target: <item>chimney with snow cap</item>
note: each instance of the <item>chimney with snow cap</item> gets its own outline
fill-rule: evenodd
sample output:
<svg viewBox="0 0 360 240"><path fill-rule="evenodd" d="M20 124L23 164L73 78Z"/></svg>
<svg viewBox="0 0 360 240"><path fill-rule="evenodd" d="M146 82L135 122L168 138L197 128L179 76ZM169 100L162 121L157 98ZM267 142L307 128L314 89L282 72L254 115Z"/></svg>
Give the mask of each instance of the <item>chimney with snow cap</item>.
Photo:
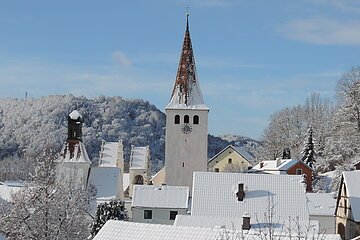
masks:
<svg viewBox="0 0 360 240"><path fill-rule="evenodd" d="M244 185L243 183L239 183L238 186L238 193L237 191L236 195L238 199L238 201L243 201L243 200L245 196Z"/></svg>
<svg viewBox="0 0 360 240"><path fill-rule="evenodd" d="M249 230L251 228L250 223L250 218L251 218L249 214L245 212L242 217L243 219L242 229L245 230Z"/></svg>

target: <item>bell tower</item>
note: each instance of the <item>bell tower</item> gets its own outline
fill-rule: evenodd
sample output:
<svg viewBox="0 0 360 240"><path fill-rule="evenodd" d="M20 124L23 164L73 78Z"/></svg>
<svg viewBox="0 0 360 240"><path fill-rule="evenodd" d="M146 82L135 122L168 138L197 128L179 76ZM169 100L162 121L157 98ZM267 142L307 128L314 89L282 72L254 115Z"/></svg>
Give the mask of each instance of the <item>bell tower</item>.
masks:
<svg viewBox="0 0 360 240"><path fill-rule="evenodd" d="M189 14L187 13L186 29L179 63L175 83L172 92L169 104L165 107L166 117L165 161L165 181L167 185L176 186L188 186L192 188L193 171L207 171L207 154L208 132L208 116L209 108L205 105L200 88L199 82L196 71L195 60L190 36L189 25Z"/></svg>

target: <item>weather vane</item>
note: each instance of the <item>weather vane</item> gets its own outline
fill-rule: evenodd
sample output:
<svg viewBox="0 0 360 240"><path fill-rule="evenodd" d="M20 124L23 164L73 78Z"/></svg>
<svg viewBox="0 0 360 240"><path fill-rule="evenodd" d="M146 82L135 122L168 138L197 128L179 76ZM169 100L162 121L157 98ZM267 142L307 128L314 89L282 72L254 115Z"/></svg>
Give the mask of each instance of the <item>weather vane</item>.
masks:
<svg viewBox="0 0 360 240"><path fill-rule="evenodd" d="M188 17L190 15L189 10L190 6L189 8L189 2L187 2L186 9L186 16Z"/></svg>

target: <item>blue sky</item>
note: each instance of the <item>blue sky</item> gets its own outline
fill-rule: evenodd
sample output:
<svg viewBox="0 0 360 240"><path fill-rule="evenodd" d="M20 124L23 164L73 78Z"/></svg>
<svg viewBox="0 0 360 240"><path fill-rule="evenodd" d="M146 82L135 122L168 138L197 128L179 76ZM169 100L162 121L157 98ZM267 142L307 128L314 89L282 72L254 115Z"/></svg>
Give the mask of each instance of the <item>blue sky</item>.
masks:
<svg viewBox="0 0 360 240"><path fill-rule="evenodd" d="M190 28L199 79L206 104L210 107L209 132L216 135L228 133L239 134L255 138L260 137L272 113L285 107L303 103L306 97L312 92L319 92L322 96L333 97L336 84L342 73L359 64L360 50L360 1L356 0L202 0L142 0L122 1L116 0L94 1L76 0L51 1L45 0L21 1L2 0L0 4L0 97L22 98L27 91L29 96L37 98L45 95L64 94L84 95L90 97L102 95L146 99L163 111L169 100L176 73L185 27L185 6L190 5Z"/></svg>

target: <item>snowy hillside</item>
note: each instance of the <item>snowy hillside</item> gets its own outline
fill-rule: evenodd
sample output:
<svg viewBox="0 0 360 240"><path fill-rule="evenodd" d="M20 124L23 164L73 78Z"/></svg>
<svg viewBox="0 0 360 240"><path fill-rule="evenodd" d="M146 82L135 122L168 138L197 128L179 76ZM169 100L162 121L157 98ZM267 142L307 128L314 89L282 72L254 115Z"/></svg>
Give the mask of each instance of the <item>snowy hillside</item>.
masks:
<svg viewBox="0 0 360 240"><path fill-rule="evenodd" d="M129 160L129 152L131 145L140 146L150 145L154 171L164 166L165 114L148 102L143 100L127 100L120 97L98 97L94 99L88 99L84 97L75 97L71 95L65 96L49 96L36 99L0 99L0 159L37 155L45 146L50 146L59 152L67 138L67 116L73 109L77 108L84 118L83 139L91 160L96 160L100 148L101 140L112 141L123 140L125 151L125 160ZM248 148L253 154L259 142L241 136L226 137L216 137L209 135L209 158L214 155L230 143Z"/></svg>

